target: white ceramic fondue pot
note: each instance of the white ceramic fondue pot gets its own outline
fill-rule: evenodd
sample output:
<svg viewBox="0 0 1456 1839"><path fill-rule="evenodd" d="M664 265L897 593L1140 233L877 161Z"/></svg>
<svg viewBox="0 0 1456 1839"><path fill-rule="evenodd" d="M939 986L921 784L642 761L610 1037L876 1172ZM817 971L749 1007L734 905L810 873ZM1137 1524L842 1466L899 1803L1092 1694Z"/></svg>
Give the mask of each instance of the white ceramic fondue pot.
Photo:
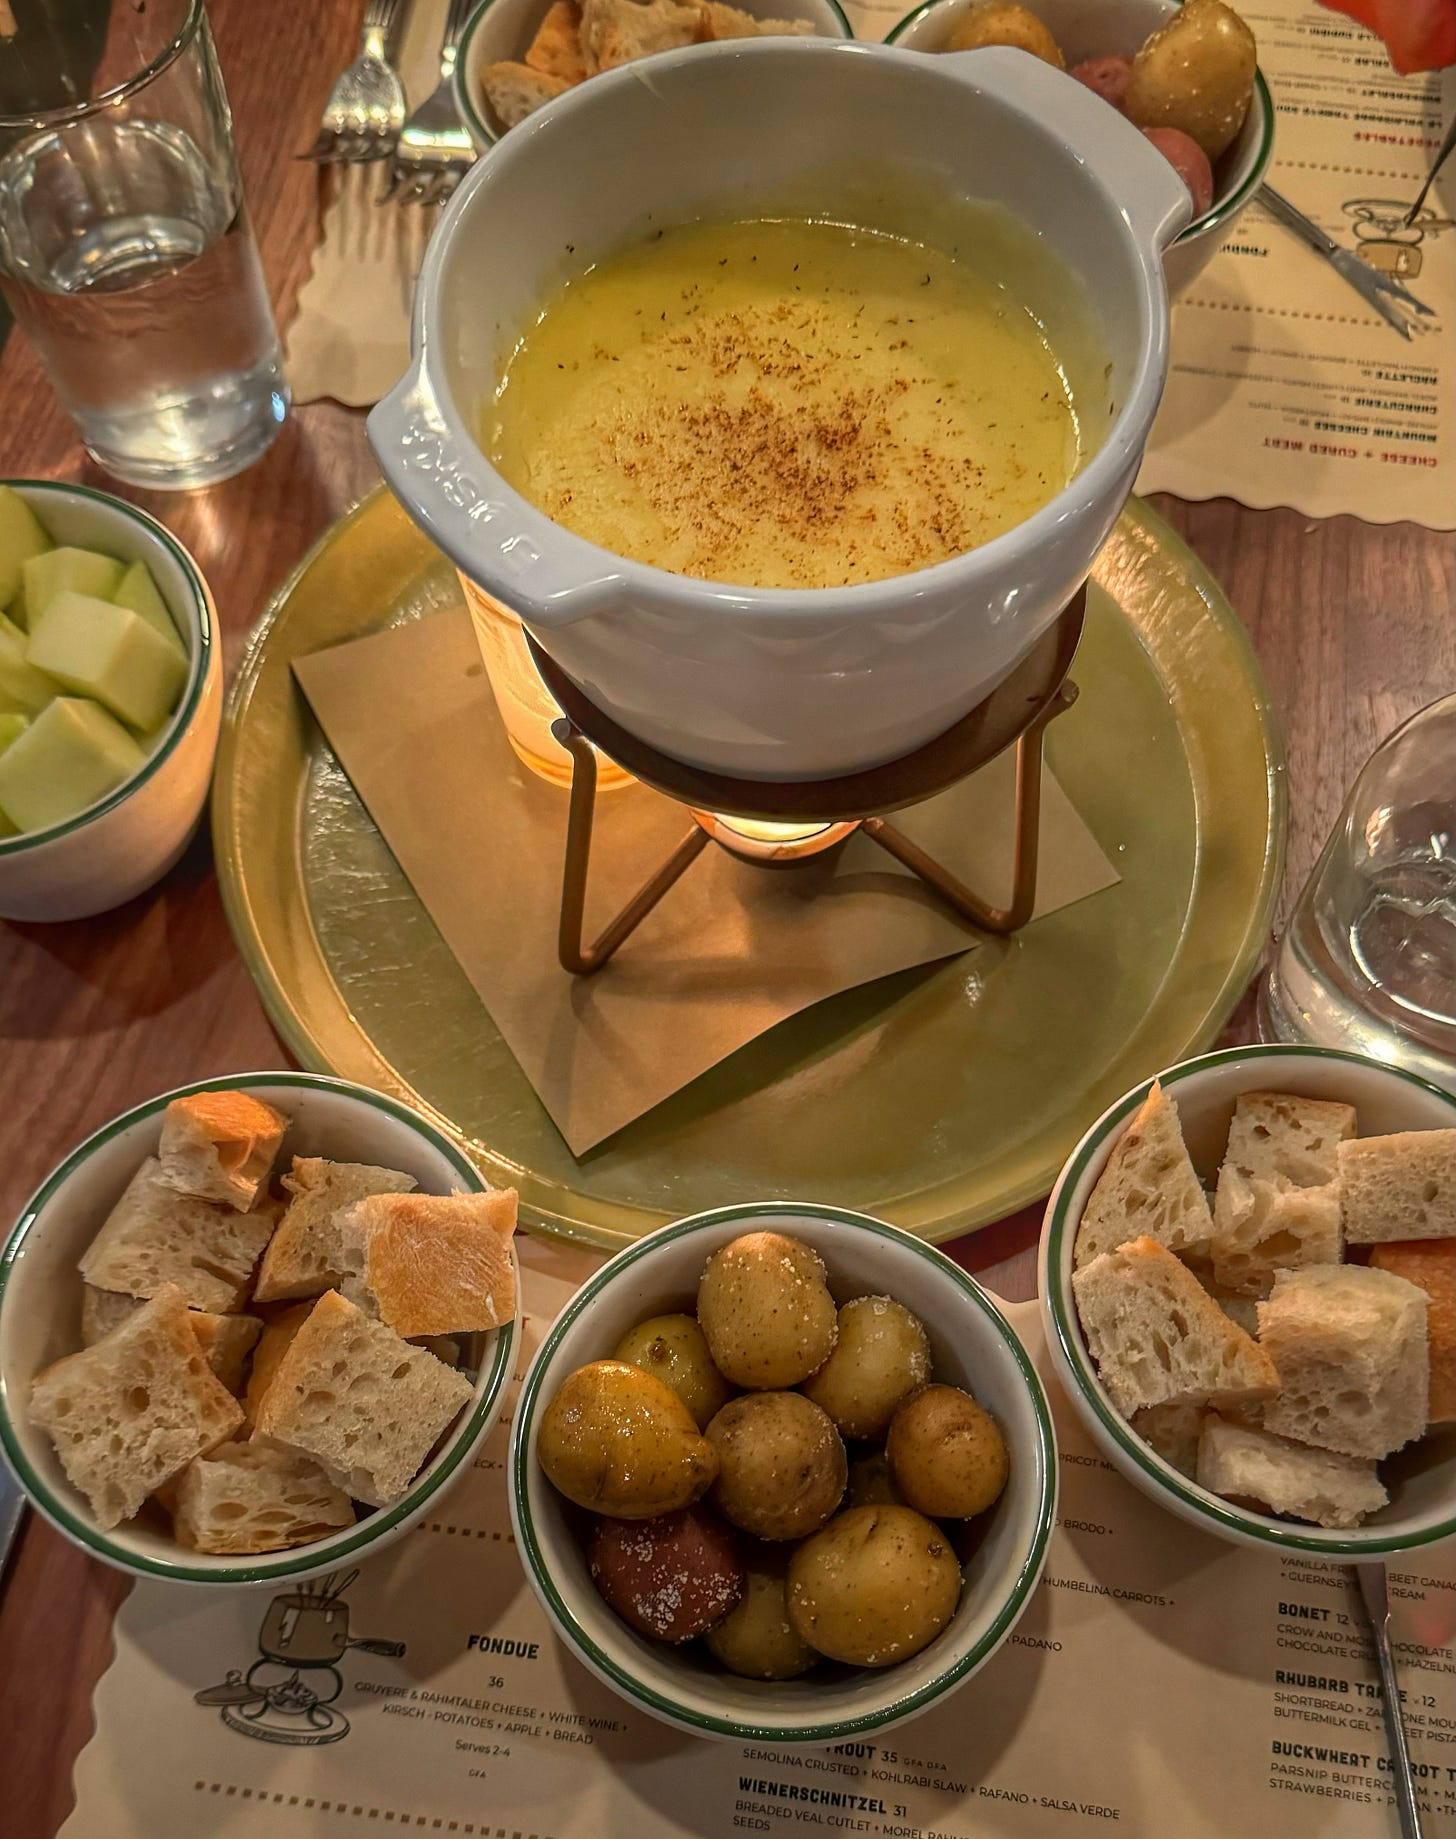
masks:
<svg viewBox="0 0 1456 1839"><path fill-rule="evenodd" d="M1169 323L1160 252L1190 219L1191 198L1166 161L1135 129L1078 82L1019 51L992 49L932 58L887 47L806 38L746 40L673 52L590 79L531 117L484 156L457 191L429 245L414 304L412 370L369 416L370 441L401 503L465 575L515 611L557 664L605 713L654 747L701 768L768 780L840 775L896 758L935 738L990 693L1049 626L1085 576L1131 488L1163 384ZM744 217L779 205L941 242L936 217L978 200L1009 210L1061 264L1008 276L1008 285L1044 319L1065 362L1085 326L1095 326L1101 441L1073 480L1027 522L977 549L913 574L845 588L765 591L694 580L619 557L559 527L507 485L482 454L477 436L503 360L548 295L564 278L657 227L705 217Z"/></svg>

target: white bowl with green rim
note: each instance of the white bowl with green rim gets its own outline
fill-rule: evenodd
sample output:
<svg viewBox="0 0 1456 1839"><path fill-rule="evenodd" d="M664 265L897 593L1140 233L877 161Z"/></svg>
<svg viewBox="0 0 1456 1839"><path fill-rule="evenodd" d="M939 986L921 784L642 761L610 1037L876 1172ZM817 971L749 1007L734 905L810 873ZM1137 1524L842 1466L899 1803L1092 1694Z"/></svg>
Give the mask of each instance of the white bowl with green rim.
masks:
<svg viewBox="0 0 1456 1839"><path fill-rule="evenodd" d="M1087 1132L1067 1162L1047 1204L1040 1249L1039 1288L1048 1345L1059 1378L1089 1433L1111 1462L1143 1492L1187 1522L1238 1544L1343 1563L1400 1555L1456 1534L1456 1428L1432 1434L1379 1465L1391 1502L1356 1529L1330 1529L1245 1508L1202 1488L1167 1462L1132 1430L1104 1390L1078 1323L1071 1283L1074 1244L1083 1209L1117 1140L1151 1087L1148 1080L1116 1102ZM1192 1159L1205 1185L1211 1185L1224 1152L1235 1100L1250 1090L1286 1092L1355 1106L1358 1136L1456 1126L1456 1098L1398 1068L1339 1050L1271 1045L1220 1050L1177 1065L1157 1076L1177 1108Z"/></svg>
<svg viewBox="0 0 1456 1839"><path fill-rule="evenodd" d="M565 1646L596 1676L636 1707L691 1735L749 1742L825 1744L889 1728L926 1710L971 1677L1007 1639L1041 1576L1055 1513L1057 1474L1055 1441L1045 1394L1026 1353L989 1295L943 1253L894 1227L855 1212L803 1203L768 1202L717 1209L663 1228L613 1258L572 1298L543 1341L525 1378L513 1423L510 1463L512 1523L528 1579ZM920 1318L930 1339L936 1379L968 1389L998 1421L1010 1453L1010 1479L998 1503L978 1520L960 1604L950 1624L923 1652L882 1670L824 1666L797 1680L770 1683L739 1678L722 1668L696 1643L674 1648L640 1637L607 1606L590 1580L580 1535L586 1519L549 1484L535 1455L541 1416L564 1378L579 1366L610 1355L628 1329L657 1314L693 1309L699 1279L710 1254L736 1237L757 1230L778 1231L806 1241L823 1256L835 1297L890 1293Z"/></svg>
<svg viewBox="0 0 1456 1839"><path fill-rule="evenodd" d="M387 1508L365 1511L355 1525L307 1545L249 1557L218 1556L186 1550L143 1516L107 1531L97 1525L84 1498L68 1481L47 1435L28 1418L30 1382L45 1366L81 1347L79 1259L142 1160L156 1151L164 1107L175 1097L206 1091L243 1090L271 1104L291 1118L280 1166L294 1153L394 1167L412 1175L423 1192L481 1192L488 1186L457 1146L423 1116L392 1099L341 1080L299 1072L230 1073L161 1094L114 1119L74 1149L28 1201L0 1255L0 1446L35 1509L82 1549L125 1573L191 1584L239 1586L305 1579L369 1555L404 1535L469 1469L470 1457L494 1425L512 1364L515 1324L469 1339L461 1367L473 1378L473 1395L404 1495Z"/></svg>
<svg viewBox="0 0 1456 1839"><path fill-rule="evenodd" d="M206 582L191 555L157 520L120 499L88 487L44 481L5 480L26 501L55 543L100 551L126 563L142 560L150 571L188 653L189 670L175 709L152 741L145 761L131 776L83 812L42 830L0 837L0 917L24 921L56 921L86 917L114 908L142 893L173 867L190 842L206 803L221 719L223 663L217 616Z"/></svg>
<svg viewBox="0 0 1456 1839"><path fill-rule="evenodd" d="M522 62L553 0L484 0L469 21L460 43L454 79L457 106L478 152L485 153L508 131L495 116L484 95L481 77L485 67L498 62ZM820 37L852 39L854 31L838 0L730 0L740 10L758 18L809 22Z"/></svg>
<svg viewBox="0 0 1456 1839"><path fill-rule="evenodd" d="M1264 180L1272 157L1275 115L1271 97L1262 73L1256 73L1254 96L1245 123L1232 145L1214 164L1214 195L1209 209L1192 221L1164 252L1163 263L1170 299L1181 295L1222 246ZM1131 57L1147 37L1175 13L1181 0L1021 0L1047 26L1064 54L1068 68L1089 58L1111 55ZM943 52L952 30L976 0L925 0L894 25L885 42L925 52Z"/></svg>

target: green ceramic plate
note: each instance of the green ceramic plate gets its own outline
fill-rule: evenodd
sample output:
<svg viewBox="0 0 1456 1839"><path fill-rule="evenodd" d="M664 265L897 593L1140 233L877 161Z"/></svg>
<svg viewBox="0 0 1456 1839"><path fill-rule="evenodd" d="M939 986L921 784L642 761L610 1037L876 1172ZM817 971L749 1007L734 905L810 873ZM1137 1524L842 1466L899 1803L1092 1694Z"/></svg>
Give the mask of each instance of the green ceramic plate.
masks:
<svg viewBox="0 0 1456 1839"><path fill-rule="evenodd" d="M213 821L218 870L232 926L272 1021L303 1065L371 1084L425 1110L458 1138L491 1179L519 1187L524 1217L548 1229L614 1248L673 1218L736 1202L795 1197L867 1212L939 1241L996 1219L1044 1193L1087 1125L1132 1084L1212 1042L1245 986L1265 941L1282 864L1286 809L1282 751L1253 652L1219 588L1160 518L1132 500L1099 562L1074 672L1082 697L1049 731L1049 762L1122 876L1120 885L954 961L884 981L818 1006L749 1046L580 1161L573 1159L336 763L290 676L293 657L458 603L455 574L381 488L325 536L279 593L254 631L231 694L216 768Z"/></svg>

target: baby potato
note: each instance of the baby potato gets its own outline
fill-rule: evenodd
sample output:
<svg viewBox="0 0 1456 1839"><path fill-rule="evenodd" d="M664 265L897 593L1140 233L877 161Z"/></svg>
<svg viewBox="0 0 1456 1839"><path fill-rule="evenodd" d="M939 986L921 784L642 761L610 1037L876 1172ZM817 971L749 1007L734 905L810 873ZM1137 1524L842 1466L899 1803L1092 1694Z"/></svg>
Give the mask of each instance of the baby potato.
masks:
<svg viewBox="0 0 1456 1839"><path fill-rule="evenodd" d="M565 1379L541 1418L536 1455L547 1477L560 1492L577 1505L616 1519L647 1519L683 1508L699 1498L714 1480L718 1466L717 1452L703 1437L684 1403L664 1382L628 1363L603 1359L576 1370Z"/></svg>
<svg viewBox="0 0 1456 1839"><path fill-rule="evenodd" d="M833 1351L837 1329L837 1312L826 1282L824 1263L809 1245L779 1233L760 1231L741 1236L716 1252L709 1261L699 1285L697 1315L717 1370L736 1386L776 1391L794 1386L817 1370Z"/></svg>
<svg viewBox="0 0 1456 1839"><path fill-rule="evenodd" d="M922 1650L951 1620L961 1595L961 1572L945 1535L930 1520L906 1506L873 1505L848 1509L795 1549L789 1564L787 1606L790 1623L801 1639L827 1657L854 1665L882 1668Z"/></svg>
<svg viewBox="0 0 1456 1839"><path fill-rule="evenodd" d="M800 1676L821 1657L798 1636L787 1616L787 1552L766 1547L749 1559L743 1593L734 1608L706 1634L705 1644L718 1661L736 1675L759 1680L784 1680Z"/></svg>
<svg viewBox="0 0 1456 1839"><path fill-rule="evenodd" d="M1120 111L1132 70L1132 59L1116 55L1107 55L1084 60L1071 68L1070 74Z"/></svg>
<svg viewBox="0 0 1456 1839"><path fill-rule="evenodd" d="M1253 33L1241 17L1221 0L1186 0L1169 20L1149 37L1135 55L1122 106L1129 119L1142 128L1176 128L1192 138L1212 163L1227 150L1242 128L1253 95L1257 63L1257 48Z"/></svg>
<svg viewBox="0 0 1456 1839"><path fill-rule="evenodd" d="M1160 151L1182 178L1192 197L1194 219L1201 217L1211 206L1214 190L1214 180L1210 162L1196 142L1180 130L1172 128L1142 128L1141 133Z"/></svg>
<svg viewBox="0 0 1456 1839"><path fill-rule="evenodd" d="M627 1333L614 1351L614 1358L638 1367L662 1380L679 1396L701 1430L733 1395L733 1390L714 1364L703 1331L692 1315L670 1314L649 1319Z"/></svg>
<svg viewBox="0 0 1456 1839"><path fill-rule="evenodd" d="M602 1597L630 1626L655 1639L678 1645L709 1631L740 1600L745 1584L745 1571L734 1534L699 1506L648 1520L624 1521L604 1517L595 1523L587 1547L589 1572Z"/></svg>
<svg viewBox="0 0 1456 1839"><path fill-rule="evenodd" d="M843 1444L829 1417L809 1399L795 1392L759 1392L730 1401L711 1421L704 1434L718 1456L718 1472L712 1503L732 1524L767 1541L794 1540L816 1531L832 1515L842 1499L847 1477L847 1462Z"/></svg>
<svg viewBox="0 0 1456 1839"><path fill-rule="evenodd" d="M845 1507L904 1504L903 1497L895 1483L886 1452L879 1450L850 1461L845 1499Z"/></svg>
<svg viewBox="0 0 1456 1839"><path fill-rule="evenodd" d="M862 1440L876 1439L884 1433L899 1403L930 1379L931 1361L926 1332L917 1318L901 1304L886 1297L862 1297L851 1300L839 1310L835 1348L827 1361L803 1384L802 1391L828 1414L844 1437Z"/></svg>
<svg viewBox="0 0 1456 1839"><path fill-rule="evenodd" d="M1064 57L1053 35L1044 23L1026 7L1011 0L978 0L967 11L949 36L946 47L950 51L960 51L992 46L1005 46L1024 50L1059 69L1065 69Z"/></svg>
<svg viewBox="0 0 1456 1839"><path fill-rule="evenodd" d="M933 1383L900 1407L891 1422L886 1448L892 1475L907 1504L931 1518L969 1518L988 1509L1003 1491L1010 1467L1006 1445L994 1420L969 1394L953 1386Z"/></svg>

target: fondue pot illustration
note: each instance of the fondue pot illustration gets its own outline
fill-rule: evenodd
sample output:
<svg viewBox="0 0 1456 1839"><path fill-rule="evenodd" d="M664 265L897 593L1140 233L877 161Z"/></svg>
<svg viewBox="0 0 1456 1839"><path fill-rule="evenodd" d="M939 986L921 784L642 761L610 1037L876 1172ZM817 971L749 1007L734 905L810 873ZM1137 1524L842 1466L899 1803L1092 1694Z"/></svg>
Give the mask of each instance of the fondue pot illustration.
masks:
<svg viewBox="0 0 1456 1839"><path fill-rule="evenodd" d="M220 1708L224 1723L245 1735L275 1743L314 1745L338 1741L349 1732L348 1718L333 1706L344 1686L337 1664L349 1648L396 1659L405 1653L404 1643L349 1636L349 1610L343 1594L359 1575L355 1569L339 1580L331 1577L271 1599L258 1634L260 1657L245 1673L231 1669L224 1683L196 1693L197 1704Z"/></svg>
<svg viewBox="0 0 1456 1839"><path fill-rule="evenodd" d="M923 749L981 704L1054 625L1085 579L1133 484L1166 374L1169 317L1162 253L1190 220L1191 196L1168 162L1120 115L1078 81L1019 51L997 48L932 56L882 45L805 37L737 40L654 55L650 82L627 66L573 87L487 151L456 191L429 242L415 296L411 370L369 415L369 436L386 479L405 510L483 595L516 613L545 654L600 713L650 747L697 770L767 781L812 781L864 771ZM766 589L697 579L617 555L563 528L514 489L481 451L482 428L503 362L518 335L564 279L665 225L779 214L851 223L932 245L983 233L988 209L1014 218L1048 266L1029 260L1014 282L1070 369L1075 352L1093 436L1080 470L1035 513L987 543L917 571L836 588ZM966 349L965 375L975 378L979 353Z"/></svg>

